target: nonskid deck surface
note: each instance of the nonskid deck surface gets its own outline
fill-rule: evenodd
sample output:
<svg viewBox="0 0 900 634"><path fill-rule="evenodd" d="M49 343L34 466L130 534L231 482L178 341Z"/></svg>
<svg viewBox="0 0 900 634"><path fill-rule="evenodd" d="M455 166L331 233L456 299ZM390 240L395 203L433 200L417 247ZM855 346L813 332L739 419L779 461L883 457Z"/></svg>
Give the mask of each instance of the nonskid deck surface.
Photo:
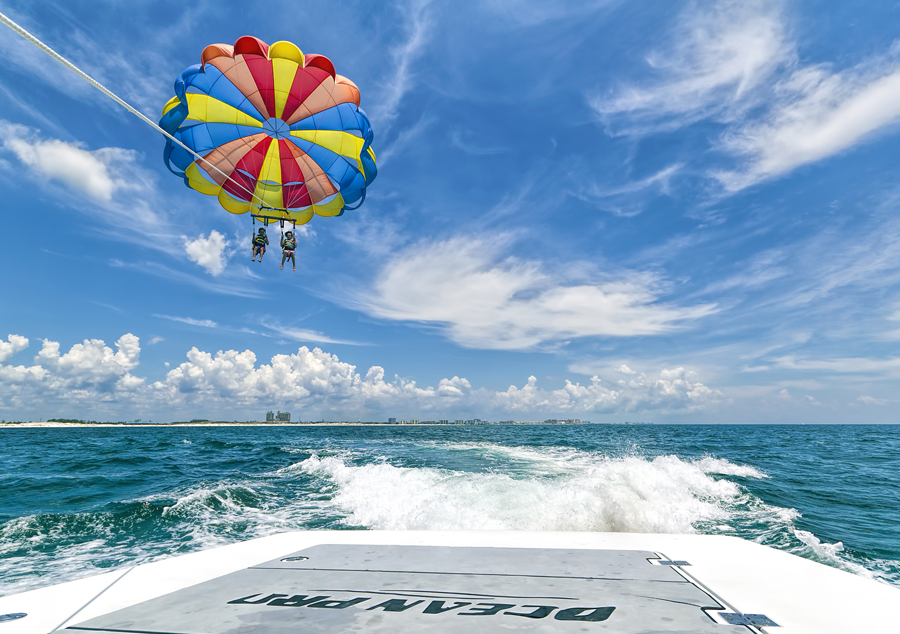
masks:
<svg viewBox="0 0 900 634"><path fill-rule="evenodd" d="M278 534L168 558L0 598L0 634L26 634L114 632L125 634L262 634L282 632L426 632L536 631L545 634L707 632L773 634L896 634L900 589L735 537L701 535L503 531L302 531Z"/></svg>
<svg viewBox="0 0 900 634"><path fill-rule="evenodd" d="M659 565L661 557L652 551L354 545L324 544L303 550L68 627L66 631L75 634L90 632L175 634L280 633L398 632L472 633L499 629L524 632L561 633L608 632L747 633L748 627L717 623L714 615L728 610L714 596L668 565Z"/></svg>

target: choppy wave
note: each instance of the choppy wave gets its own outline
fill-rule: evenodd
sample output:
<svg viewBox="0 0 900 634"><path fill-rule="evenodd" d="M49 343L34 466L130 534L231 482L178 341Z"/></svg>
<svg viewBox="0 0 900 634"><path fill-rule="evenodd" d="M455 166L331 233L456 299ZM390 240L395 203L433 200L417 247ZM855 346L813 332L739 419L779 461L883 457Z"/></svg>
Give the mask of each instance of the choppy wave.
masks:
<svg viewBox="0 0 900 634"><path fill-rule="evenodd" d="M383 439L373 443L339 442L326 438L319 442L272 440L259 444L178 438L172 445L222 459L219 471L207 467L202 476L148 495L107 503L95 511L26 514L0 524L0 595L86 576L111 569L284 531L317 529L622 531L627 532L729 534L753 540L868 577L900 585L900 562L864 556L798 528L799 511L767 502L751 491L753 484L769 482L772 476L755 467L710 455L688 458L672 454L652 455L634 447L613 453L562 446L516 446L502 443Z"/></svg>

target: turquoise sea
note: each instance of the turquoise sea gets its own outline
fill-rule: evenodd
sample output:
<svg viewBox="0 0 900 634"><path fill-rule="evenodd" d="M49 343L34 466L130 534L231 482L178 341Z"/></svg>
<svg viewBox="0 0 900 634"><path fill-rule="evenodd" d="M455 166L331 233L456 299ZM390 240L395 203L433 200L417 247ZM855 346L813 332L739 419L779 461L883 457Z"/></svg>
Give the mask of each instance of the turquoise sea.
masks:
<svg viewBox="0 0 900 634"><path fill-rule="evenodd" d="M704 533L736 535L900 587L900 426L717 426L593 425L583 426L44 428L0 428L0 594L4 595L83 577L116 568L284 531L303 529L482 529Z"/></svg>

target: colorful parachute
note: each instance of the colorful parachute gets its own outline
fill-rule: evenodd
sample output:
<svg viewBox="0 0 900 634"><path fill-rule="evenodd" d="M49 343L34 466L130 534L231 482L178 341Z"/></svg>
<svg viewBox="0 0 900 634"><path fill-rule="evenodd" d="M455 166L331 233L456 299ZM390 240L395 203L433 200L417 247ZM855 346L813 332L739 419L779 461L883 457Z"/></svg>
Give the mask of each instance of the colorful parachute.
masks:
<svg viewBox="0 0 900 634"><path fill-rule="evenodd" d="M364 200L366 188L376 176L375 156L370 146L374 136L367 115L359 108L360 92L352 81L336 73L332 62L322 55L304 54L293 43L281 41L269 46L255 37L243 36L232 46L214 43L203 50L200 64L187 68L175 83L175 96L165 105L159 125L203 158L193 155L168 139L164 155L166 166L199 193L216 196L223 208L238 215L250 211L255 215L271 218L286 218L298 224L307 223L313 215L336 216Z"/></svg>

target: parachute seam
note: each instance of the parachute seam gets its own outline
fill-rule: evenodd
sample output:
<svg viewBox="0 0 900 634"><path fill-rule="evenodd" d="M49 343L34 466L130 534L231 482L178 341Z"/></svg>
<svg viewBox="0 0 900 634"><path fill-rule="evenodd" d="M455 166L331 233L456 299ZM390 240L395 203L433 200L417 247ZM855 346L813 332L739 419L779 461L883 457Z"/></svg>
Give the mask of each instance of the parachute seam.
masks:
<svg viewBox="0 0 900 634"><path fill-rule="evenodd" d="M132 106L116 95L79 68L1 12L0 13L0 22L9 28L15 33L95 87L100 91L182 148L217 172L223 177L228 180L264 205L264 201L247 188L223 172L199 154L191 149Z"/></svg>

